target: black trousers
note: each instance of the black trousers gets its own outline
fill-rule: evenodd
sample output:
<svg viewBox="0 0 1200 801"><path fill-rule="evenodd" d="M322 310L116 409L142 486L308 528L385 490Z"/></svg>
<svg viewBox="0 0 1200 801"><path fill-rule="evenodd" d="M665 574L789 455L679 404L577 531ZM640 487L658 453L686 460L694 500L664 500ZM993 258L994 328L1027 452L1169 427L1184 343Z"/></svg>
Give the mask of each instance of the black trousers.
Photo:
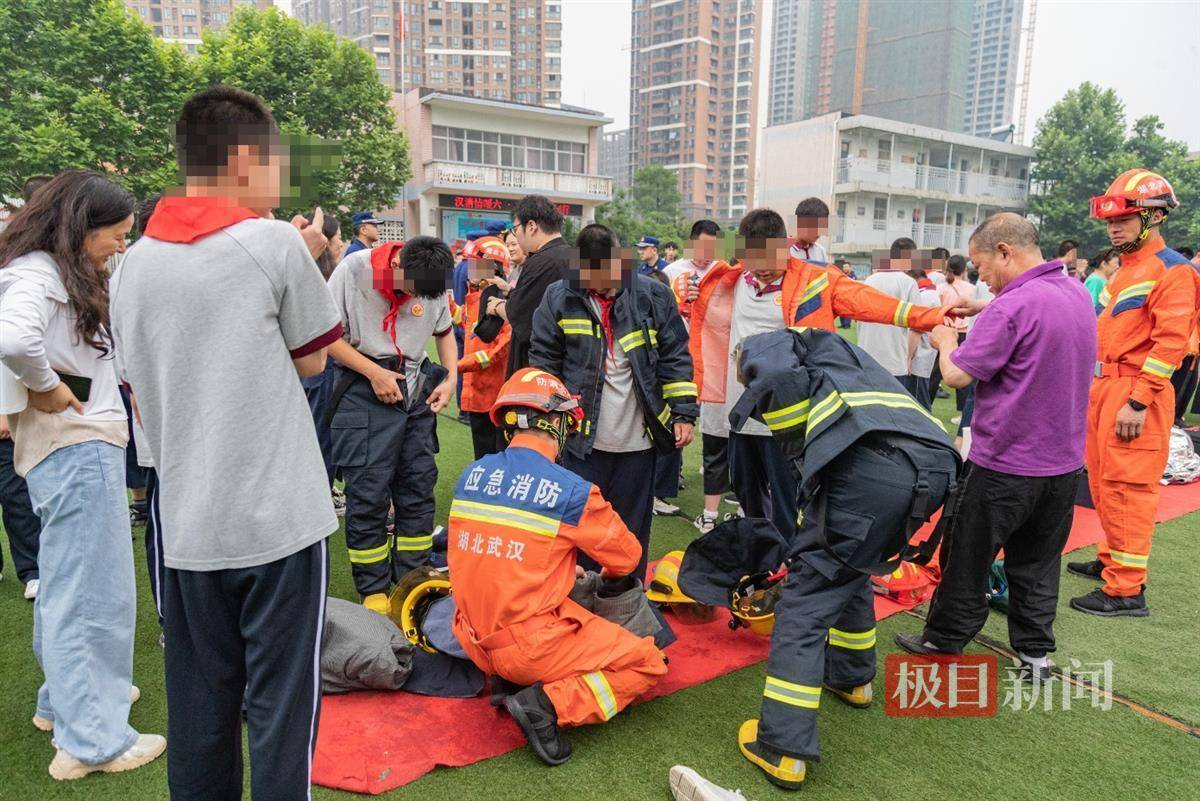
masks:
<svg viewBox="0 0 1200 801"><path fill-rule="evenodd" d="M653 495L653 480L658 453L652 448L636 452L616 453L594 450L583 459L565 452L561 460L563 466L597 486L601 494L610 504L642 546L642 556L632 575L645 581L652 519ZM580 552L578 562L586 570L598 571L601 567L593 560Z"/></svg>
<svg viewBox="0 0 1200 801"><path fill-rule="evenodd" d="M1189 402L1196 393L1197 385L1200 381L1198 373L1197 358L1193 355L1187 355L1182 361L1179 367L1172 376L1172 383L1174 387L1176 400L1175 419L1182 419L1188 408Z"/></svg>
<svg viewBox="0 0 1200 801"><path fill-rule="evenodd" d="M930 410L932 407L932 398L930 394L930 380L924 377L912 375L905 375L903 376L895 376L897 380L925 409Z"/></svg>
<svg viewBox="0 0 1200 801"><path fill-rule="evenodd" d="M119 390L127 416L127 424L129 439L125 450L126 472L126 488L131 489L144 489L146 485L146 468L141 467L138 462L138 457L133 429L133 420L132 405L129 391L121 384Z"/></svg>
<svg viewBox="0 0 1200 801"><path fill-rule="evenodd" d="M488 414L481 412L467 412L472 439L474 457L476 461L486 455L497 453L504 449L505 445L502 434L492 422Z"/></svg>
<svg viewBox="0 0 1200 801"><path fill-rule="evenodd" d="M319 656L328 578L328 544L323 540L281 560L255 567L204 572L165 569L163 584L166 682L168 709L168 782L171 801L235 801L242 798L243 770L241 726L244 699L248 726L251 770L251 796L254 801L303 801L309 798L312 759L320 706Z"/></svg>
<svg viewBox="0 0 1200 801"><path fill-rule="evenodd" d="M903 541L918 474L909 458L891 449L855 445L831 462L823 471L824 521L816 497L806 504L804 519L792 543L792 559L775 615L759 728L759 740L775 751L804 760L820 760L817 719L823 684L847 690L872 681L876 671L874 602L868 574L844 565L843 561L862 568L891 557ZM929 478L935 504L942 498L956 465L951 454L915 447L914 456L923 469L941 470L941 478L931 474ZM832 556L820 544L818 533L823 527L828 545L838 556Z"/></svg>
<svg viewBox="0 0 1200 801"><path fill-rule="evenodd" d="M659 453L656 460L654 486L653 493L654 497L664 500L674 498L679 494L679 481L683 458L681 449L675 449L669 453Z"/></svg>
<svg viewBox="0 0 1200 801"><path fill-rule="evenodd" d="M421 395L407 409L404 403L386 404L379 401L366 380L357 380L343 393L331 422L332 458L344 477L346 499L345 534L356 590L363 596L385 592L409 571L427 563L431 549L435 507L434 490L438 479L436 418ZM394 536L389 537L387 529L388 506L394 507Z"/></svg>
<svg viewBox="0 0 1200 801"><path fill-rule="evenodd" d="M32 508L25 480L14 472L14 444L12 439L0 439L0 515L7 535L18 580L23 584L39 577L37 560L41 527L39 519ZM3 567L3 556L0 552L0 571Z"/></svg>
<svg viewBox="0 0 1200 801"><path fill-rule="evenodd" d="M770 519L785 538L792 540L798 515L797 499L799 476L773 437L731 433L728 442L728 456L732 486L746 516Z"/></svg>
<svg viewBox="0 0 1200 801"><path fill-rule="evenodd" d="M931 644L959 652L982 628L988 616L989 569L999 550L1004 549L1005 572L1009 582L1009 638L1014 649L1034 658L1056 650L1053 629L1059 590L1061 556L1072 524L1078 471L1051 477L1024 477L993 471L968 462L963 479L957 525L948 533L941 546L942 577L932 599L924 636Z"/></svg>
<svg viewBox="0 0 1200 801"><path fill-rule="evenodd" d="M701 434L703 467L703 491L705 495L723 495L731 490L728 452L729 448L729 438L708 434Z"/></svg>
<svg viewBox="0 0 1200 801"><path fill-rule="evenodd" d="M152 596L161 628L163 624L163 608L162 601L163 577L165 569L162 556L162 541L160 524L158 479L156 470L152 468L145 468L147 499L147 520L144 532L147 569Z"/></svg>
<svg viewBox="0 0 1200 801"><path fill-rule="evenodd" d="M968 387L955 389L955 409L961 412L963 410L967 395L971 388ZM967 335L963 331L957 334L959 347L964 343Z"/></svg>

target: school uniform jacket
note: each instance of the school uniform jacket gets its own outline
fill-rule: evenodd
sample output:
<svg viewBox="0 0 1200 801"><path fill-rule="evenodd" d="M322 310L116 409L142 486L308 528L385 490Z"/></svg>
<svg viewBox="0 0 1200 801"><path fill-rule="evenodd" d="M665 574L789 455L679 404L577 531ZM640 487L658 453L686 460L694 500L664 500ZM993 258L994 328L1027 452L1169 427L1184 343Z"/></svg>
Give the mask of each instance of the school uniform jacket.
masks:
<svg viewBox="0 0 1200 801"><path fill-rule="evenodd" d="M693 422L699 414L692 360L688 350L688 335L670 288L651 278L633 275L631 285L617 294L611 310L611 338L622 347L631 365L635 395L652 442L663 453L675 448L674 422ZM578 395L586 416L581 433L568 439L567 451L582 459L592 450L603 387L606 359L610 346L609 333L594 310L586 290L575 288L563 280L552 285L535 313L529 363L560 377L572 393Z"/></svg>

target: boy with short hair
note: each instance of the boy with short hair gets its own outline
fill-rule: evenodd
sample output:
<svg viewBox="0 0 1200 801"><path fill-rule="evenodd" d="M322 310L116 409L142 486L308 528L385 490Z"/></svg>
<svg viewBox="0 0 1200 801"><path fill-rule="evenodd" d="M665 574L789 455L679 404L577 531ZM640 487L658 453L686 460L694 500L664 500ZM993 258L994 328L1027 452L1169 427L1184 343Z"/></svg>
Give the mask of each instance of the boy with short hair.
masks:
<svg viewBox="0 0 1200 801"><path fill-rule="evenodd" d="M330 345L330 354L338 364L330 413L333 462L342 470L346 496L345 532L355 585L366 607L387 614L389 588L411 570L426 563L431 549L437 475L436 413L445 407L453 395L457 379L457 356L447 292L454 260L444 241L421 235L405 243L386 242L342 260L330 278L329 287L346 333ZM425 354L430 338L436 338L440 366L435 366ZM394 507L394 534L388 535L387 524L389 506Z"/></svg>
<svg viewBox="0 0 1200 801"><path fill-rule="evenodd" d="M112 327L118 369L132 389L159 480L155 517L163 543L162 595L169 738L168 783L174 798L240 798L242 793L241 721L244 707L250 733L251 791L255 798L307 798L320 701L319 656L327 580L327 536L337 529L323 461L299 378L322 372L327 344L341 336L341 323L312 254L326 244L319 223L302 232L285 222L265 219L279 203L283 163L278 126L261 99L238 89L216 85L189 98L176 125L177 154L186 183L181 195L162 198L138 246L130 251L111 283Z"/></svg>
<svg viewBox="0 0 1200 801"><path fill-rule="evenodd" d="M928 375L920 379L910 374L920 343L921 333L887 324L862 322L859 328L858 346L872 357L900 383L914 398L923 403L928 393ZM914 240L902 236L892 243L888 258L880 260L873 273L864 280L868 286L912 305L920 305L921 297L916 281L906 273L918 258Z"/></svg>
<svg viewBox="0 0 1200 801"><path fill-rule="evenodd" d="M818 243L819 238L828 234L830 212L826 203L819 198L810 197L800 201L795 210L796 222L796 235L790 251L792 257L816 262L829 263L829 257L823 246Z"/></svg>

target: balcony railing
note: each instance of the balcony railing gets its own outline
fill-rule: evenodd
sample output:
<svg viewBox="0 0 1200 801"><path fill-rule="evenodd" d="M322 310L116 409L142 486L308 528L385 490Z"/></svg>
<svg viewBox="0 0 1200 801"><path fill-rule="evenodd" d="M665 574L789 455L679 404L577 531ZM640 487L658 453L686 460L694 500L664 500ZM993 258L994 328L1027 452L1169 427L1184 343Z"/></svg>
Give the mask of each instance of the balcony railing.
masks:
<svg viewBox="0 0 1200 801"><path fill-rule="evenodd" d="M523 192L532 191L564 194L592 198L604 202L612 198L612 179L608 177L515 168L436 161L431 161L424 164L426 181L436 185L459 186L487 186Z"/></svg>
<svg viewBox="0 0 1200 801"><path fill-rule="evenodd" d="M966 251L971 227L942 224L864 219L847 220L838 219L834 227L833 241L837 244L843 244L865 249L887 249L896 238L910 237L922 248L944 247L951 250Z"/></svg>
<svg viewBox="0 0 1200 801"><path fill-rule="evenodd" d="M1007 203L1022 204L1028 199L1028 183L1022 180L926 165L909 164L877 159L846 157L839 160L838 183L858 182L878 185L899 191L938 192L952 195L994 198Z"/></svg>

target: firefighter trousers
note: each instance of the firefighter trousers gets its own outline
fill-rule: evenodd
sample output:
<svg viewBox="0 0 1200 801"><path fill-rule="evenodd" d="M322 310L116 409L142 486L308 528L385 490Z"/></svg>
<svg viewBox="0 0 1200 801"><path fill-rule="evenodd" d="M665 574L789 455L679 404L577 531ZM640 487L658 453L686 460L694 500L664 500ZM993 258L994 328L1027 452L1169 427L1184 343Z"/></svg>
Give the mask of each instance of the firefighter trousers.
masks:
<svg viewBox="0 0 1200 801"><path fill-rule="evenodd" d="M573 726L607 721L656 684L667 671L663 656L650 637L640 638L620 626L588 612L573 601L566 600L556 611L524 621L476 642L470 637L459 637L472 661L482 670L523 686L541 682L555 709L560 725Z"/></svg>
<svg viewBox="0 0 1200 801"><path fill-rule="evenodd" d="M1103 564L1104 591L1113 597L1138 595L1146 581L1148 561L1160 491L1159 483L1169 455L1169 438L1175 406L1173 389L1169 385L1160 392L1148 407L1144 427L1140 436L1129 442L1122 442L1115 435L1115 418L1130 396L1137 376L1111 376L1094 380L1090 393L1086 458L1089 488L1106 537L1098 546L1098 557Z"/></svg>
<svg viewBox="0 0 1200 801"><path fill-rule="evenodd" d="M386 404L379 401L366 380L355 380L343 393L331 420L332 458L344 477L346 499L345 534L356 589L362 596L388 592L390 585L427 561L431 550L435 506L434 488L438 479L436 417L419 395L407 409L405 403ZM394 508L394 535L389 535L387 525L389 506Z"/></svg>

